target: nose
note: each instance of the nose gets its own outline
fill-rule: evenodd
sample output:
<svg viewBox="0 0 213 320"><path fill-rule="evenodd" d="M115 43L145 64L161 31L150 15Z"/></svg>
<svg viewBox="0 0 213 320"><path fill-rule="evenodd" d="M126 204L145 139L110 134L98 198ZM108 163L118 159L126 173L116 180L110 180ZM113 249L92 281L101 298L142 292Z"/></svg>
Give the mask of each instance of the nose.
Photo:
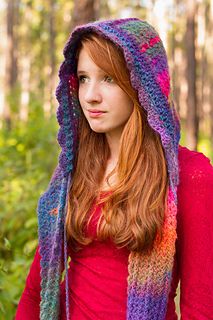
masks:
<svg viewBox="0 0 213 320"><path fill-rule="evenodd" d="M84 98L87 103L96 103L94 102L100 103L102 100L102 96L99 87L97 83L90 83L85 89L85 93Z"/></svg>

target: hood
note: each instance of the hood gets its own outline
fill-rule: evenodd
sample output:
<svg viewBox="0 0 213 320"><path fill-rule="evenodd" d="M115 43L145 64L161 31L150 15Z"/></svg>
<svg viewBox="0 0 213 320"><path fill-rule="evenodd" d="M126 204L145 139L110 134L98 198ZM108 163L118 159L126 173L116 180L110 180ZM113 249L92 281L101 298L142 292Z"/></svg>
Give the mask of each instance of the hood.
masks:
<svg viewBox="0 0 213 320"><path fill-rule="evenodd" d="M149 24L145 21L140 20L136 18L128 18L126 19L101 21L89 23L85 25L76 27L68 40L63 51L65 59L60 67L59 74L60 81L56 91L56 95L59 105L57 113L57 117L60 127L58 135L58 141L62 149L59 158L59 164L65 176L72 171L74 157L77 146L77 131L80 105L78 99L78 89L76 73L76 63L75 56L78 43L83 34L93 32L98 34L105 38L110 40L122 50L130 75L132 87L136 90L140 104L147 112L148 120L149 125L160 135L166 158L169 174L170 185L173 190L178 183L178 164L177 162L178 146L180 138L180 129L178 117L174 108L172 98L169 73L166 53L162 42L156 30Z"/></svg>

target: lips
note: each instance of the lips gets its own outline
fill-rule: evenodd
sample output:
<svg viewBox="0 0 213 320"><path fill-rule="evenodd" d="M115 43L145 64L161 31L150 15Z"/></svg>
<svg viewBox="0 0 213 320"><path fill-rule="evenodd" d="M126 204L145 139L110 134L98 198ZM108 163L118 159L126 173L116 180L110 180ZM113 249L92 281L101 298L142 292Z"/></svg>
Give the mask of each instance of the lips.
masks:
<svg viewBox="0 0 213 320"><path fill-rule="evenodd" d="M89 109L87 110L91 113L104 113L107 111L104 111L96 109Z"/></svg>
<svg viewBox="0 0 213 320"><path fill-rule="evenodd" d="M107 112L105 111L103 111L95 109L89 109L88 112L90 117L98 117L104 114L105 113Z"/></svg>

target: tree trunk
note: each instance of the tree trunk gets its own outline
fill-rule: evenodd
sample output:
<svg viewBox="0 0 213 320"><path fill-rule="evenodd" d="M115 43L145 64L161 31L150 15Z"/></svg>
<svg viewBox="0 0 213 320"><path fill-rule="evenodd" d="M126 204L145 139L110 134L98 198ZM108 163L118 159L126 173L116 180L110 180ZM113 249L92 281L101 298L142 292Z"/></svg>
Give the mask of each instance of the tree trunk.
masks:
<svg viewBox="0 0 213 320"><path fill-rule="evenodd" d="M178 18L177 8L179 4L178 0L173 1L174 19L172 22L172 27L173 25L171 36L171 59L170 63L171 69L170 74L171 72L171 80L172 90L174 97L174 99L175 107L178 113L180 112L180 85L178 69L178 54L179 48L177 48L178 42L176 38L177 28L177 16Z"/></svg>
<svg viewBox="0 0 213 320"><path fill-rule="evenodd" d="M50 113L53 114L54 112L53 108L54 102L54 96L56 79L55 79L56 59L56 47L55 40L56 36L55 27L55 7L56 1L54 0L49 0L49 26L49 38L50 58L50 67L49 88L50 102L49 100L50 106Z"/></svg>
<svg viewBox="0 0 213 320"><path fill-rule="evenodd" d="M5 109L5 94L6 96L5 89L5 83L6 69L7 49L7 39L6 20L6 12L2 10L0 18L2 22L1 30L1 34L0 53L0 130L3 126L3 122Z"/></svg>
<svg viewBox="0 0 213 320"><path fill-rule="evenodd" d="M195 150L197 149L198 135L198 123L197 108L196 85L196 68L195 45L195 25L196 5L195 1L187 0L187 19L186 42L187 67L186 72L187 70L188 95L187 100L187 108L186 131L186 144L190 149Z"/></svg>
<svg viewBox="0 0 213 320"><path fill-rule="evenodd" d="M208 12L207 31L207 35L206 39L207 39L206 47L207 51L208 69L207 78L208 76L209 94L210 116L210 132L211 150L213 155L213 71L212 73L213 65L213 59L212 54L213 40L212 36L213 20L213 2L209 0L208 5Z"/></svg>
<svg viewBox="0 0 213 320"><path fill-rule="evenodd" d="M207 3L198 3L197 24L197 28L198 32L197 39L197 48L198 72L199 75L197 83L197 93L198 91L197 99L199 123L199 128L202 133L205 131L205 134L209 134L209 129L206 125L208 121L207 122L208 113L206 109L206 100L207 78L208 80L207 73L208 68L207 65L206 45L207 41L207 34L206 30L207 24Z"/></svg>
<svg viewBox="0 0 213 320"><path fill-rule="evenodd" d="M74 0L74 7L72 15L72 26L71 24L72 29L77 25L85 24L85 23L96 20L99 18L100 0Z"/></svg>
<svg viewBox="0 0 213 320"><path fill-rule="evenodd" d="M3 118L6 127L9 131L11 128L11 109L8 97L15 89L17 81L18 70L17 61L18 57L17 56L17 34L15 28L17 26L18 18L19 0L8 0L7 7L7 53L6 66L5 87L6 97L4 105L3 114Z"/></svg>
<svg viewBox="0 0 213 320"><path fill-rule="evenodd" d="M21 77L21 95L19 113L19 117L20 121L27 122L28 118L28 109L30 94L30 74L31 62L31 58L30 54L29 54L24 57L23 56L20 62L21 62L20 79Z"/></svg>

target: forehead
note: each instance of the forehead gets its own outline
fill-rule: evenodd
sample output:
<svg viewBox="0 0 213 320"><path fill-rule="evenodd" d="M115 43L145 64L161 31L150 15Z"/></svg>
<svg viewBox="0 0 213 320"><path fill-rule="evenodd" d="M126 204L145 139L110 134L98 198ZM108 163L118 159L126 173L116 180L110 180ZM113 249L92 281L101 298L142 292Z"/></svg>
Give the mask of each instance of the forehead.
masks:
<svg viewBox="0 0 213 320"><path fill-rule="evenodd" d="M79 55L77 63L77 70L78 72L83 71L93 71L100 72L103 70L97 66L90 56L88 51L84 48L82 48L79 53Z"/></svg>
<svg viewBox="0 0 213 320"><path fill-rule="evenodd" d="M94 65L92 64L96 65L95 64L91 57L90 56L88 51L84 48L82 48L79 53L79 55L77 63L77 68L83 67L85 68L89 65Z"/></svg>

